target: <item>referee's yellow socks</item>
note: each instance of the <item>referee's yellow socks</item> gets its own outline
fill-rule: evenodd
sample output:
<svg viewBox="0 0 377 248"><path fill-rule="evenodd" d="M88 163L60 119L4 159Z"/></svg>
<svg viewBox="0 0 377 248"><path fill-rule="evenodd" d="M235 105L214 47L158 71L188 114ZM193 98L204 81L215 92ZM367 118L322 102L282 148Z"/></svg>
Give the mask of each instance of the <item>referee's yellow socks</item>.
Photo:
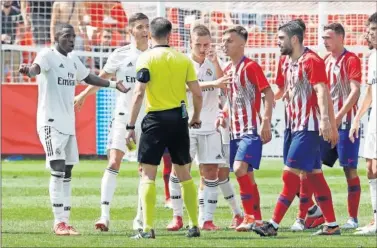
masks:
<svg viewBox="0 0 377 248"><path fill-rule="evenodd" d="M142 208L144 220L144 226L143 231L145 232L149 232L153 227L155 216L156 193L156 190L155 181L151 180L146 180L148 181L143 181L141 185L141 194Z"/></svg>
<svg viewBox="0 0 377 248"><path fill-rule="evenodd" d="M190 226L197 226L198 228L198 215L197 211L198 207L197 190L195 185L192 179L182 182L181 183L183 200L185 204L190 220Z"/></svg>

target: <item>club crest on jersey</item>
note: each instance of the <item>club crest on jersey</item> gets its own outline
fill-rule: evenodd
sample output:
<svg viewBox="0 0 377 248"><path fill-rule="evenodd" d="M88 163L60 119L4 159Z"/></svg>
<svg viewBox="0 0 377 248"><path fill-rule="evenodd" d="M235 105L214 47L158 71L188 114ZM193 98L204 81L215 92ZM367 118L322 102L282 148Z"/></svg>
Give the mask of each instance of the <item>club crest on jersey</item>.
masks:
<svg viewBox="0 0 377 248"><path fill-rule="evenodd" d="M57 155L61 155L61 151L58 147L55 152L56 152Z"/></svg>
<svg viewBox="0 0 377 248"><path fill-rule="evenodd" d="M207 69L206 74L208 76L212 76L213 74L213 73L211 69Z"/></svg>

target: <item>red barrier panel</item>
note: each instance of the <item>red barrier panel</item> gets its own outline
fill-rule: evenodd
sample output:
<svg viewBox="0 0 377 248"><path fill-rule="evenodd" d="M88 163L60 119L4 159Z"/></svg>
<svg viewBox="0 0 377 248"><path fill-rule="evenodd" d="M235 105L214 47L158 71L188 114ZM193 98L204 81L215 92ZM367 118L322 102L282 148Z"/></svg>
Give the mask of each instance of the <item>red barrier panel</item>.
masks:
<svg viewBox="0 0 377 248"><path fill-rule="evenodd" d="M1 144L2 154L44 154L43 148L39 140L36 129L36 123L37 101L38 90L37 85L18 84L1 84ZM80 154L91 155L96 153L96 110L95 97L88 97L83 107L80 112L76 114L76 132ZM84 86L78 86L76 89L76 94L84 89Z"/></svg>

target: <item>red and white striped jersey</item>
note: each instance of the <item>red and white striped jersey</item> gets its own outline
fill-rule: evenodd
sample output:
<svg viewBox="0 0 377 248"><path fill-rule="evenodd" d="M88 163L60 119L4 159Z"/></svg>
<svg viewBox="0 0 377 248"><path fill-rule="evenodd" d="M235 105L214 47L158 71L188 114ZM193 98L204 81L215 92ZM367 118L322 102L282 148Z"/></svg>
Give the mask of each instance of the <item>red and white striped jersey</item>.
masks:
<svg viewBox="0 0 377 248"><path fill-rule="evenodd" d="M258 132L258 128L261 122L260 108L261 104L261 92L270 86L260 66L254 61L246 57L245 56L237 66L233 66L231 63L225 68L224 73L232 75L232 83L226 92L228 96L230 104L230 117L231 129L234 138L238 138L245 134L250 134Z"/></svg>
<svg viewBox="0 0 377 248"><path fill-rule="evenodd" d="M286 102L286 122L287 128L290 128L292 132L304 130L313 131L319 131L319 125L320 115L317 101L317 97L313 88L313 85L320 83L327 83L326 71L324 61L314 52L307 48L298 60L294 62L289 58L286 57L282 59L279 64L281 74L278 73L275 83L277 84L279 88L285 87L284 88L288 95Z"/></svg>
<svg viewBox="0 0 377 248"><path fill-rule="evenodd" d="M334 107L335 115L341 110L349 95L351 91L350 85L352 80L361 83L361 64L360 60L357 55L344 49L343 54L339 58L335 59L330 55L325 56L326 71L329 82L330 92ZM350 128L352 121L356 114L358 106L357 107L357 101L352 108L343 118L340 127L341 129L345 129Z"/></svg>

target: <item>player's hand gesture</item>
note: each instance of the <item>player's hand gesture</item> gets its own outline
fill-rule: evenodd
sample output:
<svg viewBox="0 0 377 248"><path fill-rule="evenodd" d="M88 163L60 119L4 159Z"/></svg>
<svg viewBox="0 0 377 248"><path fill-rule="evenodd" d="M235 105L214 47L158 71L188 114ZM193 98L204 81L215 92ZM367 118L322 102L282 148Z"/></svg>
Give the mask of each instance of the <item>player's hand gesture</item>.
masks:
<svg viewBox="0 0 377 248"><path fill-rule="evenodd" d="M29 77L30 67L32 66L25 64L21 64L19 68L19 72L22 74L27 75L29 78L30 76Z"/></svg>
<svg viewBox="0 0 377 248"><path fill-rule="evenodd" d="M333 137L331 136L333 135L332 132L331 124L328 117L324 118L321 118L319 130L319 135L322 136L325 141L330 142Z"/></svg>
<svg viewBox="0 0 377 248"><path fill-rule="evenodd" d="M208 49L206 52L206 56L209 61L213 63L217 63L218 62L217 59L217 55L216 51L212 48Z"/></svg>
<svg viewBox="0 0 377 248"><path fill-rule="evenodd" d="M270 121L267 119L265 119L262 121L261 128L260 136L263 144L265 144L271 141L272 137L271 126Z"/></svg>
<svg viewBox="0 0 377 248"><path fill-rule="evenodd" d="M231 85L231 77L228 75L224 75L224 76L216 80L214 86L217 88L225 89L227 88L230 83Z"/></svg>
<svg viewBox="0 0 377 248"><path fill-rule="evenodd" d="M122 80L118 80L120 81L117 81L116 85L116 89L121 92L124 93L126 93L131 90L131 88L127 88L123 85L123 81Z"/></svg>
<svg viewBox="0 0 377 248"><path fill-rule="evenodd" d="M354 120L351 126L349 133L349 138L352 143L356 142L355 141L355 138L359 138L359 131L360 127L359 122L358 120Z"/></svg>
<svg viewBox="0 0 377 248"><path fill-rule="evenodd" d="M79 111L80 111L85 101L86 97L84 95L78 94L80 95L75 96L74 101L74 106L78 112Z"/></svg>
<svg viewBox="0 0 377 248"><path fill-rule="evenodd" d="M221 117L218 117L215 122L215 126L217 131L219 131L219 128L220 126L224 128L228 125L227 124L225 118Z"/></svg>

